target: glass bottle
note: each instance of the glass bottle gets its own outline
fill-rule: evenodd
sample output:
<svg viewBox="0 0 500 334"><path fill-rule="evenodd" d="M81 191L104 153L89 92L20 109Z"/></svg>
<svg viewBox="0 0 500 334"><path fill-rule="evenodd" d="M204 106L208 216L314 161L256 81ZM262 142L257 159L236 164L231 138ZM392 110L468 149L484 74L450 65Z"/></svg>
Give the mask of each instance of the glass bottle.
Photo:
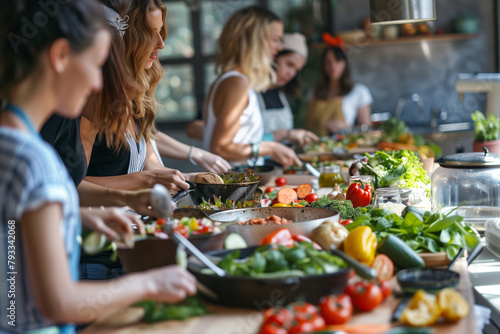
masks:
<svg viewBox="0 0 500 334"><path fill-rule="evenodd" d="M334 187L336 183L337 184L341 185L340 184L344 183L344 179L341 173L341 167L338 165L332 165L330 166L324 166L320 167L319 187L321 188L326 187Z"/></svg>
<svg viewBox="0 0 500 334"><path fill-rule="evenodd" d="M402 204L401 195L400 190L397 188L392 188L388 187L386 188L377 188L375 191L373 206L374 208L378 208L382 203L386 203L390 202L398 204Z"/></svg>

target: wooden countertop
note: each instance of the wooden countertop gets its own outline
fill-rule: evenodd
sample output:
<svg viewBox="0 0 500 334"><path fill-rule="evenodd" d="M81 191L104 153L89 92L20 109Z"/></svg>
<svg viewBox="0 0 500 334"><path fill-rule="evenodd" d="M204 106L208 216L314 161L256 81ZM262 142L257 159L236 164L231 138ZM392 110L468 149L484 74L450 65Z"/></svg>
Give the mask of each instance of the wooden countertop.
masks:
<svg viewBox="0 0 500 334"><path fill-rule="evenodd" d="M103 333L118 334L135 333L196 334L200 333L207 334L257 334L262 320L262 313L256 310L231 308L213 305L209 305L209 309L214 313L201 317L193 318L186 321L165 321L152 324L141 323L143 312L142 308L132 307L125 308L112 315L99 319L81 332L83 334L98 334ZM471 311L465 319L453 324L440 323L434 326L436 334L477 334L474 315L472 311L472 305L474 305L474 299L465 260L461 259L455 265L453 269L462 274L458 289L471 305ZM401 300L392 296L373 311L365 313L356 313L348 324L360 324L389 325L394 311Z"/></svg>

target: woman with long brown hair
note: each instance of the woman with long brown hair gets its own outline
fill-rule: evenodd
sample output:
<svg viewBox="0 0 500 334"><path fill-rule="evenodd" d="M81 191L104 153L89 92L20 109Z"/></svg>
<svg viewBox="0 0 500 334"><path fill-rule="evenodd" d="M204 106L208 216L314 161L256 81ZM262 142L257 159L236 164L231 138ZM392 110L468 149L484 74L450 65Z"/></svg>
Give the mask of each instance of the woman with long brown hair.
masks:
<svg viewBox="0 0 500 334"><path fill-rule="evenodd" d="M320 79L314 91L313 97L308 106L306 122L306 128L320 135L339 132L345 129L352 128L355 124L360 125L370 126L371 104L373 100L369 90L364 84L353 84L351 80L349 63L344 49L341 47L343 44L341 39L333 39L336 45L329 46L324 51L321 58L321 72Z"/></svg>

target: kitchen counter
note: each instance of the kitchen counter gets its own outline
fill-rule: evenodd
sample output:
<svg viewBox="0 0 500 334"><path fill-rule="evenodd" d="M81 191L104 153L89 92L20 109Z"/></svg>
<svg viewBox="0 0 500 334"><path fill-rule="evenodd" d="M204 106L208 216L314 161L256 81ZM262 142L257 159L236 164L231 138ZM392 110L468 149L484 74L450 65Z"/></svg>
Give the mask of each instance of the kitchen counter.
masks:
<svg viewBox="0 0 500 334"><path fill-rule="evenodd" d="M483 333L500 333L500 259L493 254L487 247L482 252L473 262L469 267L469 272L470 280L473 286L474 295L476 303L487 307L491 309L490 325L485 326Z"/></svg>

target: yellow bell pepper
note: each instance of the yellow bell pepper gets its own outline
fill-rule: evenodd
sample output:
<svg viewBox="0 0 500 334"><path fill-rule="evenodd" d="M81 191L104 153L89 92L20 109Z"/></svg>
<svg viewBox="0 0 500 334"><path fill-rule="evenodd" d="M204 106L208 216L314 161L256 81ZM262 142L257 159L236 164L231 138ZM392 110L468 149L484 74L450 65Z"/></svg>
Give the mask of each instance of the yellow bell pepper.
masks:
<svg viewBox="0 0 500 334"><path fill-rule="evenodd" d="M198 229L199 225L197 219L195 218L191 218L189 224L190 229L193 231L199 230Z"/></svg>
<svg viewBox="0 0 500 334"><path fill-rule="evenodd" d="M376 251L377 243L376 235L369 226L359 226L352 230L347 237L344 242L344 250L346 254L365 264L370 266L374 259Z"/></svg>
<svg viewBox="0 0 500 334"><path fill-rule="evenodd" d="M447 288L440 291L437 295L437 301L441 310L441 314L447 321L454 322L459 320L467 316L469 312L469 306L466 300L456 291L449 288Z"/></svg>
<svg viewBox="0 0 500 334"><path fill-rule="evenodd" d="M427 293L423 290L418 290L407 304L399 319L403 324L418 327L432 326L438 319L441 313L439 305L436 300L436 296Z"/></svg>

